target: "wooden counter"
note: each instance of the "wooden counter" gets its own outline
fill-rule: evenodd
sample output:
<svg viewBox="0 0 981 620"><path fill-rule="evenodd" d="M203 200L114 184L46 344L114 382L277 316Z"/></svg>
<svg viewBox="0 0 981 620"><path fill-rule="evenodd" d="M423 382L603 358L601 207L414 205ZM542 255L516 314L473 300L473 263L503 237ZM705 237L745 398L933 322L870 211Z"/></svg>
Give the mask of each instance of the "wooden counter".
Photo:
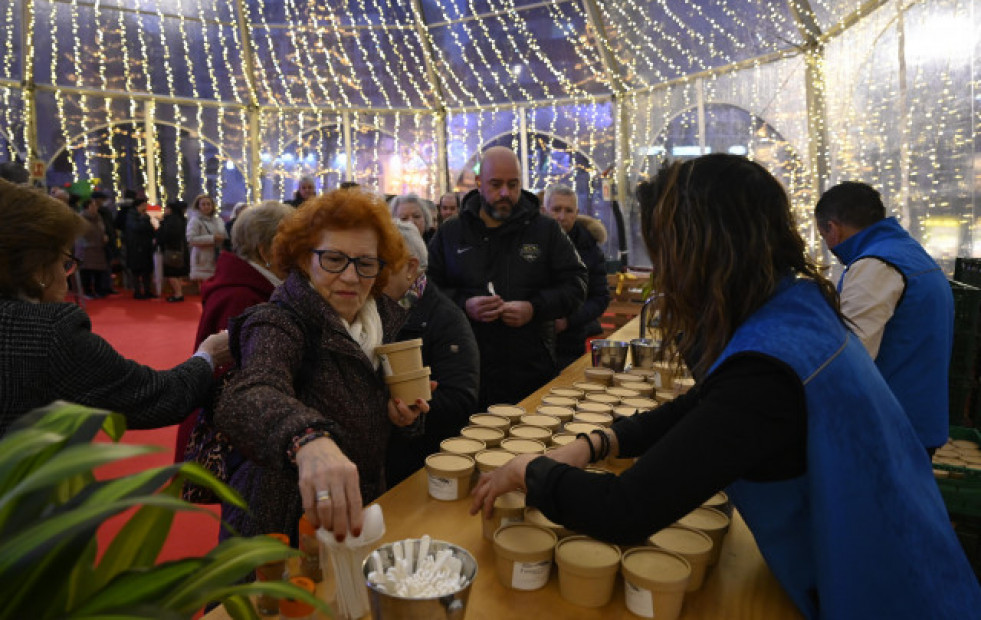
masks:
<svg viewBox="0 0 981 620"><path fill-rule="evenodd" d="M545 588L529 592L507 589L500 584L495 573L493 544L483 538L480 517L468 515L469 498L452 502L439 501L428 496L426 472L421 470L384 494L377 502L383 509L387 527L386 535L378 544L429 534L432 538L452 542L470 551L478 562L478 574L472 586L466 616L467 620L497 620L511 618L613 619L622 618L639 618L625 608L622 577L618 579L612 602L605 607L592 609L572 605L560 597L555 568ZM687 595L682 611L681 619L781 620L801 617L764 562L752 536L740 517L734 513L732 526L723 546L719 563L711 569L701 590ZM565 369L560 376L522 401L521 405L532 412L553 385L569 385L581 379L588 361L585 356ZM626 340L637 337L637 318L613 334L613 339ZM208 620L228 618L223 609L217 609L206 616Z"/></svg>

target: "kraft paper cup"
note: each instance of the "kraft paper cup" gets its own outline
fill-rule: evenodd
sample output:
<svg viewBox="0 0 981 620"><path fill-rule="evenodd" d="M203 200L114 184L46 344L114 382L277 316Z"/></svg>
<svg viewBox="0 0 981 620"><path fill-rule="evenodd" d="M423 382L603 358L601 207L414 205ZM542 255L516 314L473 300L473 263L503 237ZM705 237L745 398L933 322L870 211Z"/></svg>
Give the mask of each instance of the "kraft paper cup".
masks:
<svg viewBox="0 0 981 620"><path fill-rule="evenodd" d="M613 409L613 414L615 419L626 417L630 417L637 414L639 412L637 408L624 405L621 404Z"/></svg>
<svg viewBox="0 0 981 620"><path fill-rule="evenodd" d="M440 442L440 448L442 452L454 454L460 454L472 457L477 453L487 448L484 441L461 436L448 438Z"/></svg>
<svg viewBox="0 0 981 620"><path fill-rule="evenodd" d="M413 339L376 346L374 353L379 356L382 367L386 376L397 375L423 369L423 363L421 351L422 339Z"/></svg>
<svg viewBox="0 0 981 620"><path fill-rule="evenodd" d="M500 429L488 426L473 425L462 428L460 432L461 436L482 441L489 448L494 448L499 446L500 442L505 436L505 432Z"/></svg>
<svg viewBox="0 0 981 620"><path fill-rule="evenodd" d="M523 407L515 405L505 404L496 404L487 406L487 412L493 415L496 415L507 418L509 422L512 425L519 423L520 417L528 412Z"/></svg>
<svg viewBox="0 0 981 620"><path fill-rule="evenodd" d="M558 386L556 387L552 387L548 392L553 395L577 399L581 399L583 396L583 392L575 387Z"/></svg>
<svg viewBox="0 0 981 620"><path fill-rule="evenodd" d="M560 418L542 413L526 414L520 418L520 423L523 425L537 426L548 429L552 433L558 431L562 424L562 420Z"/></svg>
<svg viewBox="0 0 981 620"><path fill-rule="evenodd" d="M611 600L616 579L619 570L621 557L619 549L615 546L601 542L585 536L570 536L559 542L555 549L555 562L558 567L559 590L562 597L571 603L586 607L600 607L606 605Z"/></svg>
<svg viewBox="0 0 981 620"><path fill-rule="evenodd" d="M546 517L539 509L526 506L524 513L524 522L533 525L547 529L556 534L558 541L570 536L574 533L561 525L553 522Z"/></svg>
<svg viewBox="0 0 981 620"><path fill-rule="evenodd" d="M713 540L706 534L698 530L678 525L674 525L663 529L650 537L649 541L653 546L673 552L685 558L691 566L691 578L685 592L697 591L702 586L709 564L708 564L713 548Z"/></svg>
<svg viewBox="0 0 981 620"><path fill-rule="evenodd" d="M542 398L541 404L548 406L553 406L570 408L574 408L579 401L576 399L563 396L551 395L551 394Z"/></svg>
<svg viewBox="0 0 981 620"><path fill-rule="evenodd" d="M688 561L680 556L671 552L651 547L638 547L623 553L621 567L624 577L625 604L629 611L641 617L662 620L676 620L680 614L686 589L691 575L691 567Z"/></svg>
<svg viewBox="0 0 981 620"><path fill-rule="evenodd" d="M620 386L622 387L611 387L606 390L606 394L616 397L622 401L623 399L641 397L643 392L632 389Z"/></svg>
<svg viewBox="0 0 981 620"><path fill-rule="evenodd" d="M520 438L510 438L502 440L500 447L503 449L516 455L521 454L544 454L546 446L542 441Z"/></svg>
<svg viewBox="0 0 981 620"><path fill-rule="evenodd" d="M478 453L474 457L477 468L480 473L488 473L502 466L514 458L515 454L501 448L491 448Z"/></svg>
<svg viewBox="0 0 981 620"><path fill-rule="evenodd" d="M428 401L432 398L430 382L430 367L424 367L418 370L386 376L385 381L389 388L390 394L393 399L399 399L409 404L413 403L418 399Z"/></svg>
<svg viewBox="0 0 981 620"><path fill-rule="evenodd" d="M652 398L636 397L638 398L629 398L621 400L621 405L633 408L643 412L656 408L658 403Z"/></svg>
<svg viewBox="0 0 981 620"><path fill-rule="evenodd" d="M524 522L525 494L518 491L511 491L496 498L493 505L492 517L488 519L481 516L483 538L493 542L493 537L498 528L515 523Z"/></svg>
<svg viewBox="0 0 981 620"><path fill-rule="evenodd" d="M469 416L470 425L485 426L505 431L510 427L510 423L508 419L504 417L487 413L479 413Z"/></svg>
<svg viewBox="0 0 981 620"><path fill-rule="evenodd" d="M621 403L621 398L609 394L605 392L591 392L586 395L583 402L595 402L607 405L611 408Z"/></svg>
<svg viewBox="0 0 981 620"><path fill-rule="evenodd" d="M655 392L655 397L657 402L668 402L673 400L676 396L673 390L667 390L657 389Z"/></svg>
<svg viewBox="0 0 981 620"><path fill-rule="evenodd" d="M603 414L608 414L612 415L614 405L587 400L588 401L582 401L576 405L576 414L583 412Z"/></svg>
<svg viewBox="0 0 981 620"><path fill-rule="evenodd" d="M612 387L620 387L623 383L628 382L636 382L638 376L625 372L614 374L611 379Z"/></svg>
<svg viewBox="0 0 981 620"><path fill-rule="evenodd" d="M710 508L699 507L678 520L678 524L704 532L712 539L713 549L709 561L710 566L716 564L719 558L723 541L730 525L730 519L725 514L718 510Z"/></svg>
<svg viewBox="0 0 981 620"><path fill-rule="evenodd" d="M598 426L607 427L611 426L613 419L612 413L585 411L580 411L575 414L573 419L575 422L579 422L597 425Z"/></svg>
<svg viewBox="0 0 981 620"><path fill-rule="evenodd" d="M732 507L728 496L723 490L716 493L702 504L703 507L716 509L724 513L731 521Z"/></svg>
<svg viewBox="0 0 981 620"><path fill-rule="evenodd" d="M545 586L549 579L557 537L555 533L550 530L526 523L501 526L493 536L496 570L499 580L504 587L519 590L536 590Z"/></svg>
<svg viewBox="0 0 981 620"><path fill-rule="evenodd" d="M544 427L527 424L519 424L509 428L509 438L516 438L536 440L548 445L553 432Z"/></svg>
<svg viewBox="0 0 981 620"><path fill-rule="evenodd" d="M588 381L580 381L573 384L573 388L580 390L585 394L596 391L603 392L606 390L606 384L602 382Z"/></svg>
<svg viewBox="0 0 981 620"><path fill-rule="evenodd" d="M536 411L539 414L551 416L559 419L560 425L572 420L575 411L572 407L567 407L551 405L540 405Z"/></svg>
<svg viewBox="0 0 981 620"><path fill-rule="evenodd" d="M580 433L584 433L588 434L595 430L602 430L602 426L590 423L573 421L565 424L564 431L565 433L569 433L573 435L577 435Z"/></svg>
<svg viewBox="0 0 981 620"><path fill-rule="evenodd" d="M655 371L651 368L638 368L634 367L626 371L627 374L633 375L648 383L653 383Z"/></svg>
<svg viewBox="0 0 981 620"><path fill-rule="evenodd" d="M631 382L625 382L621 384L620 388L628 389L637 392L638 396L647 398L651 398L654 393L654 386L650 383L639 381L633 381Z"/></svg>
<svg viewBox="0 0 981 620"><path fill-rule="evenodd" d="M560 447L569 444L576 440L576 435L566 432L555 433L551 438L551 445L556 447Z"/></svg>
<svg viewBox="0 0 981 620"><path fill-rule="evenodd" d="M587 382L602 384L604 387L610 384L615 371L604 367L594 367L584 369L584 377Z"/></svg>
<svg viewBox="0 0 981 620"><path fill-rule="evenodd" d="M428 476L428 485L429 495L435 499L445 501L453 501L466 498L470 491L475 464L474 458L465 455L442 453L436 453L428 456L425 460L425 464Z"/></svg>

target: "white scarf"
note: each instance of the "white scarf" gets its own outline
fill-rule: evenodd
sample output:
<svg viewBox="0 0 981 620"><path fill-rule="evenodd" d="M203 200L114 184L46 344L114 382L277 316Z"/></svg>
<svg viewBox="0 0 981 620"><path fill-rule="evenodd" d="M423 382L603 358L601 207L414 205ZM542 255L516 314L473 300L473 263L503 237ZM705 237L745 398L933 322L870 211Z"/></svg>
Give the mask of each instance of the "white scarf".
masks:
<svg viewBox="0 0 981 620"><path fill-rule="evenodd" d="M353 322L349 324L343 317L339 317L342 323L352 337L359 345L376 370L379 366L380 360L374 353L376 347L382 344L383 334L382 326L375 299L369 296L366 302L356 316Z"/></svg>

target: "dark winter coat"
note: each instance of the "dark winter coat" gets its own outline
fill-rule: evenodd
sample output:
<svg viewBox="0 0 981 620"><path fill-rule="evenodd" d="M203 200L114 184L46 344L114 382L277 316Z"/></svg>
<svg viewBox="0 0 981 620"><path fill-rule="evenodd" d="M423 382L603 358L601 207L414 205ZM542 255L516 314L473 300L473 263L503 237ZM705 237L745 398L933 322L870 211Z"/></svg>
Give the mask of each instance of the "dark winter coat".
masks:
<svg viewBox="0 0 981 620"><path fill-rule="evenodd" d="M506 301L522 300L531 302L534 311L532 320L522 327L508 327L499 319L489 323L470 321L480 350L481 382L480 405L517 402L554 377L556 373L554 319L570 315L584 302L586 287L586 269L569 239L555 220L540 213L537 197L524 190L508 221L495 228L488 228L479 217L480 195L476 189L464 196L459 216L443 223L429 245L429 277L462 309L469 297L489 295L488 283L492 282L496 293Z"/></svg>
<svg viewBox="0 0 981 620"><path fill-rule="evenodd" d="M126 234L125 238L127 267L134 273L148 273L154 271L153 256L155 231L148 214L139 212L135 207L129 213L127 221Z"/></svg>
<svg viewBox="0 0 981 620"><path fill-rule="evenodd" d="M161 251L178 250L183 253L184 260L183 267L179 268L169 267L164 263L164 277L186 277L189 273L189 251L185 235L186 223L185 219L181 214L172 213L164 216L160 226L156 233L157 246Z"/></svg>
<svg viewBox="0 0 981 620"><path fill-rule="evenodd" d="M588 286L586 300L579 309L567 317L568 327L557 335L556 347L560 369L585 354L585 338L603 333L598 320L610 303L610 292L607 280L606 259L600 244L604 243L607 235L605 228L600 220L580 215L568 234L588 271Z"/></svg>
<svg viewBox="0 0 981 620"><path fill-rule="evenodd" d="M82 212L82 217L88 222L89 226L80 238L76 241L75 254L81 261L81 268L86 270L105 271L108 267L106 252L106 237L104 221L98 213L90 214L87 210Z"/></svg>
<svg viewBox="0 0 981 620"><path fill-rule="evenodd" d="M223 390L215 412L215 425L228 434L234 446L248 459L234 474L230 482L245 498L253 514L225 505L222 515L244 536L281 531L295 538L302 509L297 470L286 455L294 437L302 436L308 428L325 430L358 469L363 503L367 505L385 491L384 456L393 426L387 415L388 390L380 371L376 371L357 343L351 338L335 311L310 285L306 277L295 272L272 294L272 303L254 307L238 332L231 334L233 347L240 347L241 367ZM393 341L408 312L384 295L376 299L386 342ZM319 343L316 366L308 370L311 380L294 392L294 378L305 358L305 343L308 338Z"/></svg>
<svg viewBox="0 0 981 620"><path fill-rule="evenodd" d="M440 451L439 444L442 440L459 434L461 428L467 425L469 416L477 412L479 380L479 352L466 315L430 281L426 286L423 294L411 311L408 319L398 335L397 340L423 339L422 352L423 363L431 369L431 379L438 383L426 417L424 434L418 436L392 435L386 460L386 475L389 486L393 486L423 466L425 457L434 452Z"/></svg>
<svg viewBox="0 0 981 620"><path fill-rule="evenodd" d="M125 414L128 428L143 429L164 427L178 422L203 403L212 386L212 369L205 359L194 357L168 371L157 371L120 356L102 337L92 333L90 319L81 308L69 303L36 303L20 300L1 299L0 304L0 436L17 416L58 399L66 400Z"/></svg>

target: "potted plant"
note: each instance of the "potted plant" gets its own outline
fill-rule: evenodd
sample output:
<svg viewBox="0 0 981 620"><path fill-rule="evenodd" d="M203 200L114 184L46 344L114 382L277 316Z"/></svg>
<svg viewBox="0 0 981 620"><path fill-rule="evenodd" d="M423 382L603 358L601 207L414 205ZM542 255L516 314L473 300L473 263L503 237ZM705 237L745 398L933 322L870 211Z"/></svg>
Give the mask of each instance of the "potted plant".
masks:
<svg viewBox="0 0 981 620"><path fill-rule="evenodd" d="M293 556L300 553L268 537L228 538L204 556L155 564L177 511L190 510L210 511L179 499L184 479L212 488L223 501L245 506L240 496L194 463L180 463L107 480L96 480L93 468L118 460L159 450L156 446L118 444L126 428L123 416L59 401L46 408L33 411L16 422L0 442L0 619L93 618L149 617L156 618L188 618L208 602L221 601L233 618L259 618L248 597L261 593L306 601L327 612L325 603L286 582L239 583L259 565ZM101 557L97 559L96 531L106 519L135 506L140 506L112 540ZM101 429L114 443L91 443Z"/></svg>

